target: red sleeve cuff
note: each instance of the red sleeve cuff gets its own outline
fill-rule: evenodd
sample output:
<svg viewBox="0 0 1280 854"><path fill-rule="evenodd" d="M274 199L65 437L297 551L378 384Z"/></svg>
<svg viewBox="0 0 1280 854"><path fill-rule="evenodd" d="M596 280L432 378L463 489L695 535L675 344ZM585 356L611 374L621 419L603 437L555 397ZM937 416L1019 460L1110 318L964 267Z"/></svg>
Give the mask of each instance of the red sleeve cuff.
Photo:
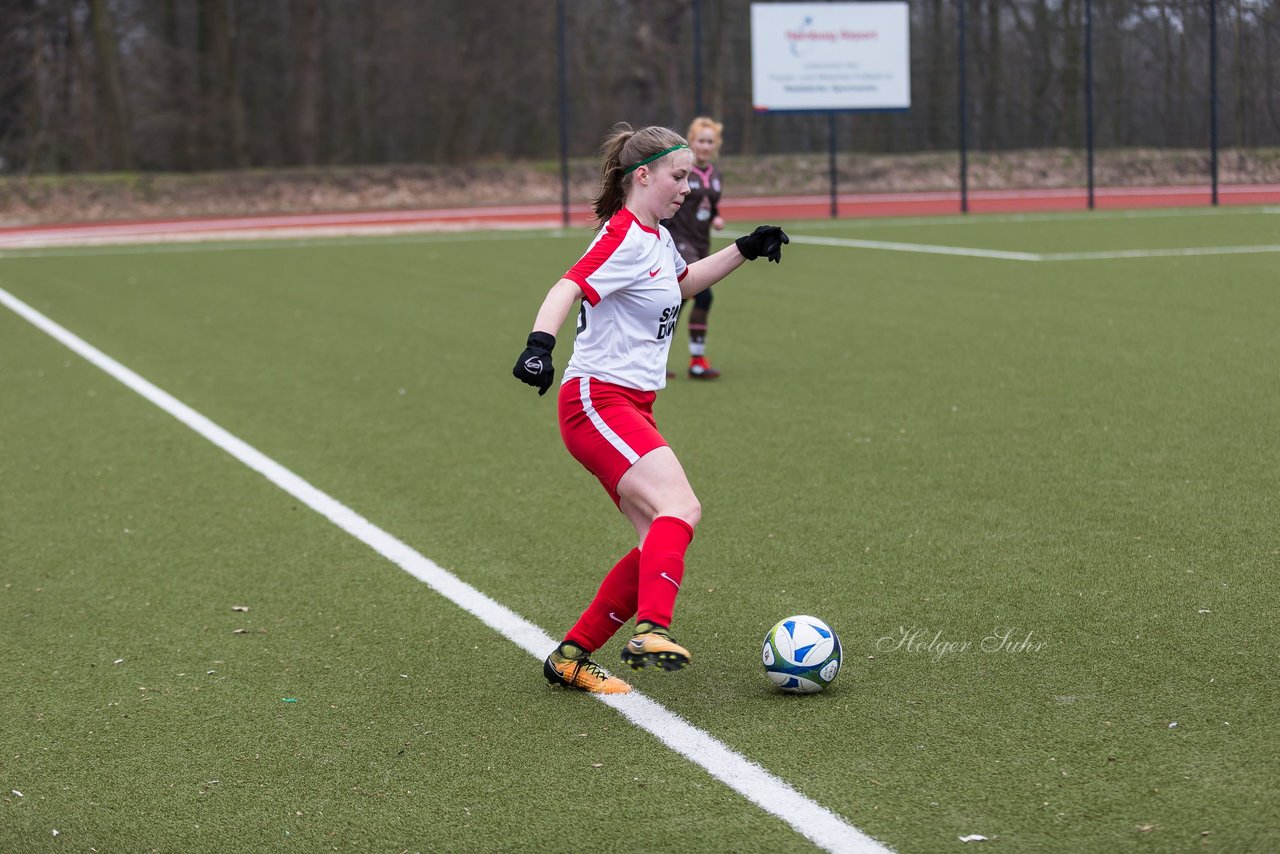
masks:
<svg viewBox="0 0 1280 854"><path fill-rule="evenodd" d="M599 302L600 298L597 292L587 281L585 277L572 270L565 274L564 278L572 281L578 285L588 303L594 307Z"/></svg>
<svg viewBox="0 0 1280 854"><path fill-rule="evenodd" d="M682 282L687 275L688 271L688 265L677 278L678 283Z"/></svg>

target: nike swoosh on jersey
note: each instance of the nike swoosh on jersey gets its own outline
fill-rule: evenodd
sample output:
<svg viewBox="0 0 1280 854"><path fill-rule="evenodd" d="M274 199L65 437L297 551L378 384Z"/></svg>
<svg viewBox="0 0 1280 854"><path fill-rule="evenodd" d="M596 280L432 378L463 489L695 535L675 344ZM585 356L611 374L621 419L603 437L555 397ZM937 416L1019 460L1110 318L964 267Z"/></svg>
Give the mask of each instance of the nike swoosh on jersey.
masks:
<svg viewBox="0 0 1280 854"><path fill-rule="evenodd" d="M662 268L658 268L654 270L649 272L648 274L651 278L655 276L660 272Z"/></svg>

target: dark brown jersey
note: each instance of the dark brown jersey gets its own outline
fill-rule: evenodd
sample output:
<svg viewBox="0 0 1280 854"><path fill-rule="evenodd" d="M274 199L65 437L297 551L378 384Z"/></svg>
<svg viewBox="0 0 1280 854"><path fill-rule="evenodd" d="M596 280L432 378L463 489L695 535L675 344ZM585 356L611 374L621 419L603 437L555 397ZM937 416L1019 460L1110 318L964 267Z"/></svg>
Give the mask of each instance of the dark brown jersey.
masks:
<svg viewBox="0 0 1280 854"><path fill-rule="evenodd" d="M710 254L710 232L712 220L718 215L722 188L721 173L713 163L702 169L695 164L691 168L689 179L690 192L677 212L668 220L664 221L674 240L677 248L687 263L692 263Z"/></svg>

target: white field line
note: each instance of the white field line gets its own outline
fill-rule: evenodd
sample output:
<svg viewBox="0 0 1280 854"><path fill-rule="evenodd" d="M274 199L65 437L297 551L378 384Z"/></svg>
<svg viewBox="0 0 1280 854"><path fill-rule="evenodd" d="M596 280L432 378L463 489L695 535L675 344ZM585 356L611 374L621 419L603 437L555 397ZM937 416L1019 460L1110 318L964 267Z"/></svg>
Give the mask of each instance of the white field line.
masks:
<svg viewBox="0 0 1280 854"><path fill-rule="evenodd" d="M274 227L195 230L188 228L165 231L149 231L127 232L104 229L97 231L54 231L12 235L0 234L0 250L15 251L63 247L81 247L241 241L276 240L359 236L380 237L402 235L473 232L479 229L498 231L558 228L560 220L550 217L541 221L513 222L494 221L432 222L396 224L301 225L290 227Z"/></svg>
<svg viewBox="0 0 1280 854"><path fill-rule="evenodd" d="M852 217L835 220L809 221L804 223L804 228L817 230L859 228L886 228L952 225L981 225L1007 223L1118 220L1237 216L1264 213L1280 213L1280 207L1234 207L1072 211L1054 211L1015 213L980 213L899 217Z"/></svg>
<svg viewBox="0 0 1280 854"><path fill-rule="evenodd" d="M315 236L382 235L450 231L557 228L564 213L558 203L540 205L274 215L96 223L50 227L0 228L0 250L122 244L271 239ZM859 223L891 227L928 223L1030 221L1077 217L1096 219L1121 217L1192 216L1254 212L1248 209L1222 207L1167 210L1089 211L1084 210L1014 214L979 214L917 217L883 216L845 218L834 223L814 222L810 228L857 227ZM842 194L841 204L849 205L957 199L954 190L929 193ZM733 209L744 211L780 205L827 203L827 195L738 198L733 201ZM974 200L1073 197L1083 191L1068 188L1045 190L974 191ZM579 203L570 205L571 227L590 230L589 206ZM1195 187L1142 188L1144 196L1175 196L1200 189ZM1229 188L1231 194L1274 193L1276 185L1236 185ZM1098 196L1125 196L1134 192L1133 188L1099 189ZM1274 214L1280 207L1254 209Z"/></svg>
<svg viewBox="0 0 1280 854"><path fill-rule="evenodd" d="M1 288L0 303L175 418L419 580L540 661L557 642L541 628L481 592L180 401ZM630 694L598 698L638 726L768 813L776 816L817 846L827 851L857 854L890 850L714 737L637 691Z"/></svg>
<svg viewBox="0 0 1280 854"><path fill-rule="evenodd" d="M137 236L153 237L158 233L255 232L312 228L392 227L397 226L427 228L454 223L456 228L465 226L470 222L497 223L518 221L522 218L545 217L558 222L562 216L561 206L557 204L409 210L334 212L307 214L255 215L182 219L162 219L45 227L18 228L16 237L41 235L74 239L103 235L120 237ZM570 214L588 214L590 205L570 205Z"/></svg>
<svg viewBox="0 0 1280 854"><path fill-rule="evenodd" d="M60 229L5 235L0 229L0 259L106 255L160 254L375 244L445 242L450 243L538 239L548 236L590 235L591 229L586 221L565 228L550 219L542 223L436 219L424 222L363 222L358 218L339 224L333 221L339 214L202 221L202 226L236 223L238 227L196 231L191 223L178 223L181 227L171 232L147 231L154 223ZM1280 213L1280 207L1254 207L1093 211L1071 211L914 217L878 217L804 222L800 227L809 230L884 228L1094 220L1205 217ZM1030 261L1053 260L1094 260L1115 257L1160 257L1155 255L1080 253L1036 254L882 241L838 242L846 239L806 237L801 242L888 250ZM267 223L291 219L302 222L292 227L251 227L257 222ZM446 212L460 216L493 209L477 208ZM1264 252L1269 247L1232 251ZM390 213L364 215L370 217L394 216ZM748 208L754 199L739 200ZM793 199L785 197L768 201L785 202ZM728 242L717 234L712 240ZM416 212L403 212L406 220ZM1187 254L1215 254L1193 251Z"/></svg>
<svg viewBox="0 0 1280 854"><path fill-rule="evenodd" d="M976 257L1020 261L1041 261L1040 256L1032 253L1015 252L987 249L857 239L824 237L807 235L790 236L791 243L916 253Z"/></svg>
<svg viewBox="0 0 1280 854"><path fill-rule="evenodd" d="M228 239L224 242L188 242L189 236L176 243L108 244L0 250L0 259L79 257L168 254L237 251L265 251L316 247L537 240L553 237L579 236L576 232L556 229L499 231L495 233L458 232L412 233L328 237L311 232L308 239L290 239L278 234L263 238ZM1271 253L1280 252L1280 245L1264 245L1123 250L1065 253L1032 253L969 247L805 235L791 236L791 243L912 253L973 257L1026 262L1058 262ZM823 224L809 223L808 228L822 228ZM935 220L930 224L945 224Z"/></svg>
<svg viewBox="0 0 1280 854"><path fill-rule="evenodd" d="M838 193L838 202L842 205L854 206L859 204L928 201L960 201L959 190L873 193ZM974 201L1062 198L1087 200L1087 188L1081 187L1036 189L969 190L969 198ZM1211 196L1211 188L1208 184L1159 187L1095 187L1095 198L1119 198L1199 195L1207 199ZM750 196L734 197L731 206L760 206L776 204L828 204L830 199L830 193L780 196ZM1234 197L1254 194L1273 194L1278 186L1274 184L1234 184L1220 186L1221 194Z"/></svg>
<svg viewBox="0 0 1280 854"><path fill-rule="evenodd" d="M159 226L167 234L314 228L392 227L429 228L452 223L465 225L469 222L496 223L526 220L530 217L543 217L556 222L564 215L561 203L537 204L433 209L333 212L306 214L265 214L224 217L202 217L168 220L164 219L82 224L35 230L19 237L33 237L41 232L51 239L79 240L95 236L144 237L154 240ZM894 192L838 195L839 202L846 205L932 201L959 200L958 190L925 192ZM997 200L1084 197L1084 188L1053 188L1048 189L974 190L969 195L974 200ZM1209 186L1198 186L1096 188L1097 197L1158 196L1179 196L1191 193L1209 194ZM752 208L802 204L826 204L829 200L828 193L779 196L744 196L733 199L733 207ZM1277 187L1272 184L1226 185L1222 188L1229 195L1274 193ZM585 217L590 214L590 205L576 201L568 207L571 216Z"/></svg>
<svg viewBox="0 0 1280 854"><path fill-rule="evenodd" d="M790 238L791 243L820 245L888 251L973 257L1029 262L1056 262L1173 257L1186 257L1240 254L1259 254L1280 252L1280 245L1265 245L1123 250L1065 253L1030 253L988 249L843 238L822 237L809 235L797 235Z"/></svg>
<svg viewBox="0 0 1280 854"><path fill-rule="evenodd" d="M569 236L575 232L557 228L536 230L452 231L409 231L396 233L352 235L349 231L331 237L309 230L300 238L277 234L259 235L243 233L207 242L196 241L188 235L172 242L103 242L91 245L85 244L31 248L0 249L0 259L86 257L126 255L148 255L240 251L267 251L285 249L418 244L488 242L530 240ZM582 228L577 234L589 239L590 231Z"/></svg>
<svg viewBox="0 0 1280 854"><path fill-rule="evenodd" d="M1043 261L1077 261L1123 259L1128 258L1149 258L1273 253L1280 252L1280 244L1264 245L1221 246L1134 250L1125 250L1067 253L1044 253L1037 259Z"/></svg>

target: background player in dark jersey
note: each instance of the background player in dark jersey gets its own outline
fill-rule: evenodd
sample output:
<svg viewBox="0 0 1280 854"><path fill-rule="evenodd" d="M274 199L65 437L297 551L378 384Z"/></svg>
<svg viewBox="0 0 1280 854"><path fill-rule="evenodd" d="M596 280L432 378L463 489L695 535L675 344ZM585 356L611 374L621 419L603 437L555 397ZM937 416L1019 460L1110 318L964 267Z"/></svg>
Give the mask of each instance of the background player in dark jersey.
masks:
<svg viewBox="0 0 1280 854"><path fill-rule="evenodd" d="M718 156L722 141L722 124L706 116L693 119L688 131L688 141L695 158L689 177L690 193L678 212L665 223L671 233L682 256L691 264L710 254L710 230L722 230L725 222L719 213L722 184L721 173L712 161ZM712 291L709 287L694 298L694 307L688 316L690 363L688 370L689 376L696 379L714 379L721 373L709 364L705 351L709 311L712 303Z"/></svg>

